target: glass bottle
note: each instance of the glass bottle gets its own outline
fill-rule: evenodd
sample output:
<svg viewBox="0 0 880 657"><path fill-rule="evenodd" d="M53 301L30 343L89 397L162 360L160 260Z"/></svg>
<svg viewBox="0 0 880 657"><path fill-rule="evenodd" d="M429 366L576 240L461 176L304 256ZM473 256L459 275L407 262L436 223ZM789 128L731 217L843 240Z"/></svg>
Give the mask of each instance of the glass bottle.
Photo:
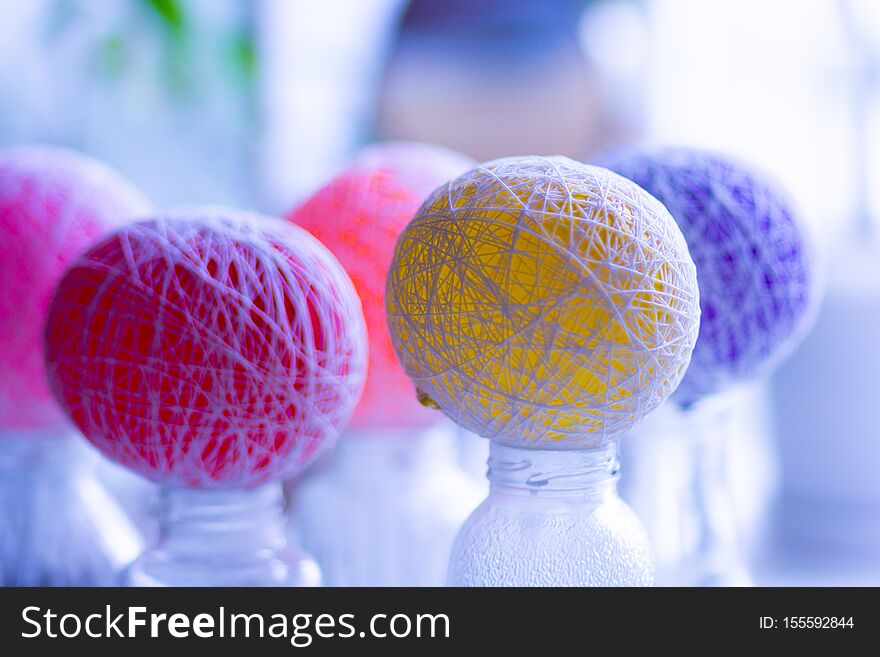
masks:
<svg viewBox="0 0 880 657"><path fill-rule="evenodd" d="M155 546L145 552L125 573L124 584L132 586L319 586L321 581L320 569L310 557L286 545L282 486L280 482L271 482L251 489L194 489L163 486L160 493L159 539Z"/></svg>
<svg viewBox="0 0 880 657"><path fill-rule="evenodd" d="M448 422L427 429L417 430L350 430L337 445L327 467L304 480L294 491L292 499L294 526L306 548L313 553L321 566L326 584L330 586L443 586L452 542L461 525L482 497L479 487L459 464L455 435Z"/></svg>
<svg viewBox="0 0 880 657"><path fill-rule="evenodd" d="M729 396L719 395L684 408L672 403L665 404L633 431L623 452L626 474L621 487L623 496L636 512L644 524L652 543L657 561L657 584L667 586L750 586L751 581L739 543L727 456L731 424Z"/></svg>
<svg viewBox="0 0 880 657"><path fill-rule="evenodd" d="M99 586L116 584L121 570L139 554L142 548L141 536L121 507L94 475L100 456L70 428L60 432L0 431L0 586Z"/></svg>
<svg viewBox="0 0 880 657"><path fill-rule="evenodd" d="M617 445L613 441L602 448L562 450L528 449L502 445L492 442L488 461L489 495L465 523L456 540L449 567L448 582L449 586L650 586L653 581L653 562L647 537L637 517L618 495L616 485L618 474Z"/></svg>

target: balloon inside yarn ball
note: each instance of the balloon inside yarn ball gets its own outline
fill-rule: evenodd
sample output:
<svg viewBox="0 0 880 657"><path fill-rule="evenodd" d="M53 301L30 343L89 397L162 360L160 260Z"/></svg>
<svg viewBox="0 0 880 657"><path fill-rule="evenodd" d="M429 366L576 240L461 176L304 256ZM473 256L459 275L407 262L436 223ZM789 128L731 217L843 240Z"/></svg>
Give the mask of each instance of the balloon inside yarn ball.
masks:
<svg viewBox="0 0 880 657"><path fill-rule="evenodd" d="M686 406L735 382L748 380L768 371L791 351L808 326L816 300L816 277L807 234L785 196L763 174L724 156L692 149L631 147L610 154L602 163L635 182L664 203L681 228L697 268L702 316L698 340L689 369L673 399Z"/></svg>
<svg viewBox="0 0 880 657"><path fill-rule="evenodd" d="M545 448L582 448L599 446L608 438L626 432L672 392L684 374L698 330L699 308L695 269L680 231L662 204L629 181L605 169L583 165L562 157L503 158L477 167L435 191L400 236L388 276L386 297L390 331L403 367L422 392L462 426L505 445Z"/></svg>
<svg viewBox="0 0 880 657"><path fill-rule="evenodd" d="M111 230L129 220L147 215L150 209L149 203L132 185L115 172L95 160L65 149L42 146L24 146L0 150L0 429L25 430L53 429L67 423L51 394L44 374L42 333L52 293L65 268L83 251Z"/></svg>
<svg viewBox="0 0 880 657"><path fill-rule="evenodd" d="M474 163L464 156L439 147L412 142L393 142L374 145L364 150L334 178L288 215L288 219L305 228L331 250L348 272L362 301L369 337L369 367L364 391L351 422L355 428L426 426L437 421L438 415L417 402L411 382L400 367L388 331L385 309L385 281L397 237L428 195L442 184L472 167Z"/></svg>
<svg viewBox="0 0 880 657"><path fill-rule="evenodd" d="M365 323L352 284L336 260L312 235L279 219L257 217L221 208L195 209L130 225L106 238L76 261L61 280L50 309L46 337L47 372L57 398L84 435L108 457L155 481L185 487L247 487L296 473L331 443L353 410L362 386L366 367Z"/></svg>

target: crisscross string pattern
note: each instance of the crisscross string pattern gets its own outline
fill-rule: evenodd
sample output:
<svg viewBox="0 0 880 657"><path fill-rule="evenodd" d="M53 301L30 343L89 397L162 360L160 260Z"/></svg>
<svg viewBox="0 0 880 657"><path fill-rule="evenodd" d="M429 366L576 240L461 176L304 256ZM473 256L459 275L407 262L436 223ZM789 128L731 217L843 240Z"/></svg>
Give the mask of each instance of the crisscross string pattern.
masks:
<svg viewBox="0 0 880 657"><path fill-rule="evenodd" d="M610 437L626 432L673 391L685 372L697 334L699 309L695 270L680 230L662 205L631 182L605 169L583 165L562 157L505 158L475 168L434 192L399 238L388 277L386 297L390 331L402 365L424 395L463 427L504 444L548 448L581 448L601 445Z"/></svg>
<svg viewBox="0 0 880 657"><path fill-rule="evenodd" d="M39 430L64 426L66 421L51 394L44 375L42 334L51 296L65 268L83 251L111 230L130 220L149 215L150 204L129 182L102 164L72 151L44 146L26 146L0 150L0 429Z"/></svg>
<svg viewBox="0 0 880 657"><path fill-rule="evenodd" d="M397 237L428 195L441 185L472 167L475 163L462 155L439 147L411 142L391 142L372 146L364 150L341 172L289 215L288 219L307 229L334 253L351 277L362 302L369 332L369 367L364 391L350 425L361 428L426 426L438 420L438 414L418 403L411 383L398 362L388 331L385 309L385 282Z"/></svg>
<svg viewBox="0 0 880 657"><path fill-rule="evenodd" d="M697 267L702 317L698 340L688 372L673 399L686 406L737 381L749 380L768 372L792 350L811 323L816 299L816 274L807 235L784 194L762 174L723 155L683 148L629 147L611 154L603 160L610 168L631 179L664 203L680 226Z"/></svg>
<svg viewBox="0 0 880 657"><path fill-rule="evenodd" d="M334 257L311 234L282 220L243 214L220 208L199 208L134 224L106 238L74 263L62 279L50 309L46 337L47 373L57 398L86 437L108 457L155 481L190 487L247 487L296 473L332 442L353 410L362 387L366 364L366 328L354 287Z"/></svg>

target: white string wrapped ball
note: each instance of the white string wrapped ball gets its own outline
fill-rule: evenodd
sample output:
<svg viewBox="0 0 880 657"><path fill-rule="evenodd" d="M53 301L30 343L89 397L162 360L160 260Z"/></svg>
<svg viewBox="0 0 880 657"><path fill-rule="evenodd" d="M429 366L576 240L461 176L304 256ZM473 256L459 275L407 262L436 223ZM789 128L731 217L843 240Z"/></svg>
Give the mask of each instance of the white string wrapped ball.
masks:
<svg viewBox="0 0 880 657"><path fill-rule="evenodd" d="M750 380L769 371L793 349L810 324L817 295L815 269L807 234L784 194L762 174L723 155L683 148L628 147L606 156L602 163L632 180L663 202L680 226L697 267L702 317L698 340L688 372L673 398L682 405L689 405L738 381Z"/></svg>
<svg viewBox="0 0 880 657"><path fill-rule="evenodd" d="M478 167L435 190L400 236L387 280L386 300L390 331L402 366L426 398L465 428L503 444L524 447L557 448L593 448L630 429L674 390L688 365L700 321L695 269L680 231L664 206L631 182L605 169L584 165L562 157L503 158Z"/></svg>
<svg viewBox="0 0 880 657"><path fill-rule="evenodd" d="M114 228L150 212L150 205L143 195L117 173L95 160L65 149L43 146L24 146L0 150L0 429L25 430L54 429L65 425L66 421L51 394L44 375L42 332L52 293L64 270L80 253Z"/></svg>
<svg viewBox="0 0 880 657"><path fill-rule="evenodd" d="M47 373L55 396L84 435L108 457L157 482L186 487L248 487L297 473L334 440L352 412L363 385L367 357L365 323L354 288L338 262L314 237L290 223L219 208L199 208L127 226L96 245L73 264L61 281L50 308L46 334Z"/></svg>

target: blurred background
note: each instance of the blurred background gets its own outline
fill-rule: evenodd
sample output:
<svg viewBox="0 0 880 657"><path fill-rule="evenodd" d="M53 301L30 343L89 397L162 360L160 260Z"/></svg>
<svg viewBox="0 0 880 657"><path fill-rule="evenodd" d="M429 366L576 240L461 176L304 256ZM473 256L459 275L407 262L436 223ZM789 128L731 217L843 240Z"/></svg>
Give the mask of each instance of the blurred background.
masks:
<svg viewBox="0 0 880 657"><path fill-rule="evenodd" d="M880 584L880 430L874 410L880 402L880 128L880 4L873 0L356 0L6 0L0 3L0 146L37 141L72 146L106 161L138 185L160 207L194 203L224 203L281 215L293 207L365 143L383 139L410 139L446 145L480 160L515 154L561 154L587 161L618 142L633 138L722 150L757 164L783 182L814 232L826 270L825 296L816 327L798 352L768 381L741 392L742 428L729 460L741 533L758 584Z"/></svg>

